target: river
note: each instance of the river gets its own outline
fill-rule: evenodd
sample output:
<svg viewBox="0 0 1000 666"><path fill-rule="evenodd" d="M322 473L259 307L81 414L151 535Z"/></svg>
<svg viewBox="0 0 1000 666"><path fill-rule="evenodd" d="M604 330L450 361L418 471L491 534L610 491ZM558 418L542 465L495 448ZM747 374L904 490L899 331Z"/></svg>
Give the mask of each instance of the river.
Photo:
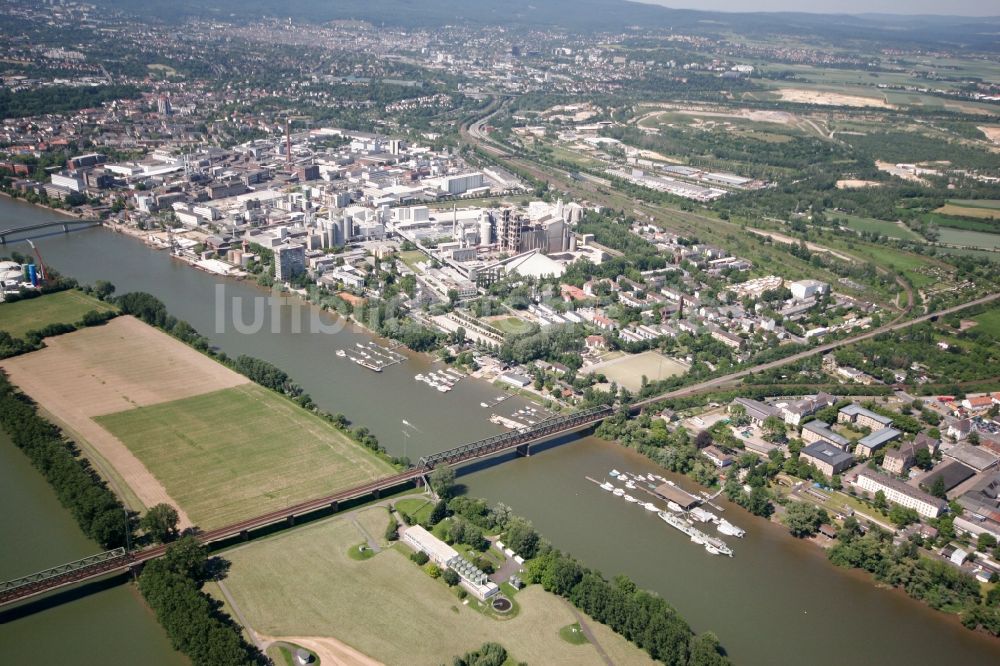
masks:
<svg viewBox="0 0 1000 666"><path fill-rule="evenodd" d="M654 516L603 492L583 477L603 478L610 469L663 472L637 453L588 436L500 465L482 465L460 476L469 493L507 502L557 545L610 576L624 572L643 587L659 592L699 631L714 630L737 664L883 664L1000 664L1000 641L965 630L958 622L892 590L878 589L866 574L831 567L820 548L791 538L783 527L755 517L724 501L725 517L748 530L745 540L730 539L735 558L712 557ZM429 357L411 354L407 362L376 374L335 356L334 351L371 338L353 327L334 335L293 333L291 307L282 309L278 331L266 328L253 336L236 332L229 318L233 297L241 297L245 321L252 321L252 299L267 295L251 284L218 278L190 267L131 238L98 228L35 240L46 262L86 283L107 278L122 291L145 290L162 299L173 314L188 321L229 355L244 353L266 359L288 371L323 408L369 427L392 454L422 455L499 431L487 418L493 410L507 415L525 404L514 398L493 409L481 408L503 393L482 382L465 378L454 391L443 395L412 379L432 366ZM0 228L53 218L51 212L0 198ZM63 621L51 609L29 619L57 633ZM217 284L225 288L224 326L217 326ZM316 313L327 326L335 319ZM74 609L83 601L75 601L61 608ZM11 248L26 253L24 243Z"/></svg>

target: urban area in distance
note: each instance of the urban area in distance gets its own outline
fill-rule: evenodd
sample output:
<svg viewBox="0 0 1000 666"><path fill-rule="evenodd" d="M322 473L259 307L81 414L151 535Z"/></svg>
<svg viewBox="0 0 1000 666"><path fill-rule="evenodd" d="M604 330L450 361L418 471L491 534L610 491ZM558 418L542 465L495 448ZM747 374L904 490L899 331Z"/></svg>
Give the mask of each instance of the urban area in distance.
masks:
<svg viewBox="0 0 1000 666"><path fill-rule="evenodd" d="M787 0L734 3L732 13L625 0L252 0L248 1L0 0L0 531L0 663L183 666L472 666L981 665L1000 664L1000 6L966 1L952 10L974 15L845 14Z"/></svg>

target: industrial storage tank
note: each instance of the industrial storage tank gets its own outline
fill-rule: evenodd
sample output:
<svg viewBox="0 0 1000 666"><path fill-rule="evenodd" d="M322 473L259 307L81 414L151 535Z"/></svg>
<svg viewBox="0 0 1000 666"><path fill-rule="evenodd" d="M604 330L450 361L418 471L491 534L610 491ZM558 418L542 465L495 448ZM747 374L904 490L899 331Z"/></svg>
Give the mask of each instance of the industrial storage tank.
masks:
<svg viewBox="0 0 1000 666"><path fill-rule="evenodd" d="M479 243L482 247L490 244L492 240L492 225L489 214L485 211L483 211L480 217L479 224Z"/></svg>
<svg viewBox="0 0 1000 666"><path fill-rule="evenodd" d="M33 286L37 286L38 282L38 275L34 264L30 264L27 266L28 272L28 280Z"/></svg>

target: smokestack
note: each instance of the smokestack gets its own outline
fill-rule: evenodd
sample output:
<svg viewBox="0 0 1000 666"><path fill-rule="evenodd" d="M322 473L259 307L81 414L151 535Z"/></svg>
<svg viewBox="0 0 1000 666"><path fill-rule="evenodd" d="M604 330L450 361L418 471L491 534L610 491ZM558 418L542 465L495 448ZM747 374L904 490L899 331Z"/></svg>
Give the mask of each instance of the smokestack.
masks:
<svg viewBox="0 0 1000 666"><path fill-rule="evenodd" d="M286 118L286 159L289 166L291 166L292 162L291 144L290 135L290 126L289 119Z"/></svg>

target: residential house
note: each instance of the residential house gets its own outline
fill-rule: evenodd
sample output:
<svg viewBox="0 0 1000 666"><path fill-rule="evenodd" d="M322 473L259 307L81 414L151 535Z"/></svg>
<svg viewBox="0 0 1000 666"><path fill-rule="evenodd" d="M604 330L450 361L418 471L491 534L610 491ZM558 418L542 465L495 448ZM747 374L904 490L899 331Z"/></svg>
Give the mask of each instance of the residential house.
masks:
<svg viewBox="0 0 1000 666"><path fill-rule="evenodd" d="M801 431L800 435L804 442L809 443L822 440L834 444L839 448L846 451L851 441L847 438L831 429L829 424L823 421L815 420L803 425Z"/></svg>
<svg viewBox="0 0 1000 666"><path fill-rule="evenodd" d="M853 402L852 404L840 409L838 413L838 422L847 422L855 424L860 427L867 427L873 430L886 428L892 425L892 419L881 415L864 408Z"/></svg>
<svg viewBox="0 0 1000 666"><path fill-rule="evenodd" d="M701 454L703 455L718 468L724 468L734 463L733 457L729 455L714 445L710 445L701 450Z"/></svg>

